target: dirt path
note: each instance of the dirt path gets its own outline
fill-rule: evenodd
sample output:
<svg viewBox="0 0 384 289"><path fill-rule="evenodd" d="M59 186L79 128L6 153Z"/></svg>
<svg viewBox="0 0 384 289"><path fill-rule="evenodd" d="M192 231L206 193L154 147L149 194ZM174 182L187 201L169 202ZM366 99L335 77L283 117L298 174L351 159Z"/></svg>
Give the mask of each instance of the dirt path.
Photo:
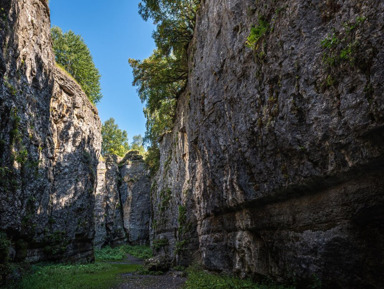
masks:
<svg viewBox="0 0 384 289"><path fill-rule="evenodd" d="M114 289L182 289L185 282L187 278L179 276L176 272L170 272L166 274L158 276L148 275L137 275L134 273L123 274L123 283ZM143 265L143 260L127 255L127 259L121 262L117 262L115 263L126 264Z"/></svg>

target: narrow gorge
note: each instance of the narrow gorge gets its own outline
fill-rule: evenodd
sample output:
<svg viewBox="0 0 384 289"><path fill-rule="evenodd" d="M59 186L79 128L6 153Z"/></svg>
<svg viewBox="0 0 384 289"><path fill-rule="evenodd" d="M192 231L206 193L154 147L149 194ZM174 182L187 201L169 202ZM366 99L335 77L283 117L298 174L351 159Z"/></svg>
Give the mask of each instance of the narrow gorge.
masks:
<svg viewBox="0 0 384 289"><path fill-rule="evenodd" d="M365 1L352 0L310 1L201 0L192 39L188 46L188 74L186 87L178 97L172 130L162 134L158 141L160 151L159 170L152 174L140 154L132 150L123 157L101 154L101 124L97 109L88 99L78 83L55 63L50 32L50 11L46 0L0 0L0 283L9 277L8 264L23 262L36 263L44 261L94 262L94 250L106 246L150 244L155 254L173 266L200 265L207 270L258 280L268 279L285 284L295 282L298 288L384 288L382 273L384 268L384 2L379 0ZM322 287L312 287L317 281Z"/></svg>

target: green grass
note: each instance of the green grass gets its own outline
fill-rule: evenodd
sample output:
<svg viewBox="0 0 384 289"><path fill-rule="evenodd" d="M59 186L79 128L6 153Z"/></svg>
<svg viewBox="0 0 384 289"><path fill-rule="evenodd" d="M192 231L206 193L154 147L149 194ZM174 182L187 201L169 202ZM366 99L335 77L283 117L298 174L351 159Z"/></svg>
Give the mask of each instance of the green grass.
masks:
<svg viewBox="0 0 384 289"><path fill-rule="evenodd" d="M279 285L269 284L257 284L249 280L242 280L238 278L227 276L220 275L206 272L200 269L192 268L188 270L188 278L184 289L194 289L198 288L201 289L294 289L294 287L287 287Z"/></svg>
<svg viewBox="0 0 384 289"><path fill-rule="evenodd" d="M58 265L34 266L33 271L30 275L25 276L19 284L10 288L15 289L96 289L107 289L120 283L121 281L120 275L124 273L133 272L137 270L139 266L135 265L118 264L96 263L97 264L77 265Z"/></svg>
<svg viewBox="0 0 384 289"><path fill-rule="evenodd" d="M148 246L137 246L123 245L118 247L112 248L108 246L100 250L96 250L95 253L95 257L97 261L114 261L123 260L126 256L126 254L129 254L138 258L145 259L152 257L152 251L150 247Z"/></svg>

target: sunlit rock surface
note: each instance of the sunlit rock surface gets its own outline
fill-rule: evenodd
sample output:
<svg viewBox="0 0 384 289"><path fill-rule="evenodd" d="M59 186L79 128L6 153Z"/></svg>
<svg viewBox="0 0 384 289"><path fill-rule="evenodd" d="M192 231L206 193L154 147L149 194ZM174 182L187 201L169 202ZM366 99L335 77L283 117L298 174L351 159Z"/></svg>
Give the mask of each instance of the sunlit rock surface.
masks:
<svg viewBox="0 0 384 289"><path fill-rule="evenodd" d="M149 243L149 221L151 212L150 201L150 180L148 171L142 157L135 151L131 151L122 159L114 155L106 157L105 161L101 160L98 170L98 188L96 196L95 217L96 233L94 243L97 248L107 245L113 246L126 243L134 245L143 245Z"/></svg>
<svg viewBox="0 0 384 289"><path fill-rule="evenodd" d="M320 282L326 288L383 288L384 216L384 100L383 96L384 64L384 3L380 1L287 1L203 0L197 23L194 39L190 46L190 73L187 89L179 99L175 128L161 139L161 166L152 188L153 214L151 221L151 238L159 253L171 255L178 262L200 261L206 268L216 271L230 271L240 276L267 277L280 281L297 280L305 289ZM262 17L269 27L252 49L245 45L252 26L257 26ZM335 37L340 46L331 45L326 49L323 40Z"/></svg>

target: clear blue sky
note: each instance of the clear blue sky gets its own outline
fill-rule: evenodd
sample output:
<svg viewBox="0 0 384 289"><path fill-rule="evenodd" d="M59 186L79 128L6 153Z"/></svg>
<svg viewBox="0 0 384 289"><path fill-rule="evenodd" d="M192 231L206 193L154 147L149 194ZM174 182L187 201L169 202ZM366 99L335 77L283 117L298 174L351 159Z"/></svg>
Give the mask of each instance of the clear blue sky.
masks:
<svg viewBox="0 0 384 289"><path fill-rule="evenodd" d="M140 134L144 136L145 130L145 121L142 105L136 91L137 87L132 86L133 75L128 62L129 58L141 59L148 58L155 47L152 37L152 32L155 28L151 21L145 22L138 13L138 5L141 0L116 0L112 1L98 0L50 0L51 20L52 26L59 26L64 31L70 30L81 35L89 48L96 66L99 70L101 75L101 84L103 99L97 105L102 122L113 116L120 128L127 131L130 143L134 135Z"/></svg>

